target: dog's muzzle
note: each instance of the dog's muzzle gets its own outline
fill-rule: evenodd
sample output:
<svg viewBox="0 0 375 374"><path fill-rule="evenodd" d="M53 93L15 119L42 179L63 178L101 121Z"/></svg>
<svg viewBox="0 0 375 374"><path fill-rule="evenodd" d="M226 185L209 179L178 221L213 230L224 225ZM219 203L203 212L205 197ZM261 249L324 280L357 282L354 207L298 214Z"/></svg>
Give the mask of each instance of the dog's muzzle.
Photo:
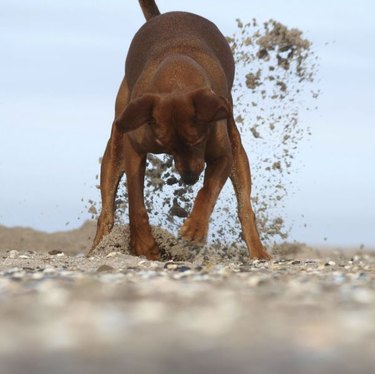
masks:
<svg viewBox="0 0 375 374"><path fill-rule="evenodd" d="M199 178L199 174L189 173L184 173L180 175L183 182L184 183L188 185L193 185L197 182Z"/></svg>

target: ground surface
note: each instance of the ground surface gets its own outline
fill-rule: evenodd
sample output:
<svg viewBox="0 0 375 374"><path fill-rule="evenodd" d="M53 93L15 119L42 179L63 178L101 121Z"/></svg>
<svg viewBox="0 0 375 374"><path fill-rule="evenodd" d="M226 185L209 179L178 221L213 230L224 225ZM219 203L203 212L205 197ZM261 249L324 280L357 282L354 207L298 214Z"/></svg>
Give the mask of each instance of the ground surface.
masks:
<svg viewBox="0 0 375 374"><path fill-rule="evenodd" d="M89 258L84 257L94 227L88 224L73 232L48 235L30 230L0 228L0 373L113 373L313 373L375 373L375 252L368 251L347 252L331 250L317 251L300 245L286 245L278 250L271 262L249 261L243 248L194 248L177 242L164 232L157 230L158 239L164 247L164 261L152 262L129 255L125 246L117 242L127 237L120 228L103 245L101 253Z"/></svg>

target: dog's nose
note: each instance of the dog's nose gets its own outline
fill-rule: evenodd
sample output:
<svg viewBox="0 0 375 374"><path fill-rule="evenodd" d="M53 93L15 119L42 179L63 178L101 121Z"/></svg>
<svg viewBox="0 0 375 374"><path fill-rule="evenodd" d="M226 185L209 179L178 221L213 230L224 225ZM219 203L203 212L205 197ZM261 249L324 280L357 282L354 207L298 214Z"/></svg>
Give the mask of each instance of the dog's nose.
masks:
<svg viewBox="0 0 375 374"><path fill-rule="evenodd" d="M197 182L199 178L199 174L194 174L190 172L186 172L181 175L181 178L184 183L188 185L193 185Z"/></svg>

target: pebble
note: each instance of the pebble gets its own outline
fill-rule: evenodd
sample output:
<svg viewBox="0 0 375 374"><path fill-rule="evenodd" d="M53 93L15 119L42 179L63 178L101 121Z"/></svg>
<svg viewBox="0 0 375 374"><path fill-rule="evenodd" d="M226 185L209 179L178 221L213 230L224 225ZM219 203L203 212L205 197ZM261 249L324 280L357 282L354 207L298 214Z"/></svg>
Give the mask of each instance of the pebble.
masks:
<svg viewBox="0 0 375 374"><path fill-rule="evenodd" d="M48 266L42 271L46 274L55 274L57 273L57 269L56 268L51 266Z"/></svg>
<svg viewBox="0 0 375 374"><path fill-rule="evenodd" d="M25 271L16 271L18 272L13 272L12 275L12 279L20 280L21 279L25 277L26 273Z"/></svg>
<svg viewBox="0 0 375 374"><path fill-rule="evenodd" d="M30 256L26 255L19 255L19 258L22 259L30 259Z"/></svg>
<svg viewBox="0 0 375 374"><path fill-rule="evenodd" d="M260 277L256 276L254 276L250 277L247 281L247 284L251 287L256 287L261 284L262 279Z"/></svg>
<svg viewBox="0 0 375 374"><path fill-rule="evenodd" d="M64 253L60 250L52 250L47 253L52 256L59 255L64 255Z"/></svg>
<svg viewBox="0 0 375 374"><path fill-rule="evenodd" d="M171 270L175 270L177 269L179 265L175 263L171 262L167 262L164 266L164 269Z"/></svg>
<svg viewBox="0 0 375 374"><path fill-rule="evenodd" d="M121 255L121 253L119 252L111 252L105 256L108 258L109 258Z"/></svg>
<svg viewBox="0 0 375 374"><path fill-rule="evenodd" d="M9 251L8 257L11 259L14 259L18 257L19 252L16 250L13 250Z"/></svg>
<svg viewBox="0 0 375 374"><path fill-rule="evenodd" d="M174 270L180 272L184 272L191 271L191 268L187 266L183 265L184 266L179 266Z"/></svg>
<svg viewBox="0 0 375 374"><path fill-rule="evenodd" d="M99 266L97 270L96 271L97 273L106 272L113 272L115 269L111 266L104 264L100 266Z"/></svg>
<svg viewBox="0 0 375 374"><path fill-rule="evenodd" d="M36 280L40 280L44 278L45 276L46 275L42 272L36 272L31 275L31 279Z"/></svg>

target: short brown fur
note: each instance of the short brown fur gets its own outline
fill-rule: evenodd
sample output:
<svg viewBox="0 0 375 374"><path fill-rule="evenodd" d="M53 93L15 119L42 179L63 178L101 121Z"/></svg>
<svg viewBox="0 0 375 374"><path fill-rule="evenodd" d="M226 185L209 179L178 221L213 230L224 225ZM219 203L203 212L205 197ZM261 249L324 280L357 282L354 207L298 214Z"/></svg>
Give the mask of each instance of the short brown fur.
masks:
<svg viewBox="0 0 375 374"><path fill-rule="evenodd" d="M203 186L198 193L192 211L180 230L182 237L191 241L199 242L207 238L209 219L219 194L228 177L232 179L238 203L238 212L242 228L242 234L251 257L263 259L271 259L260 241L250 200L251 180L248 160L233 117L231 92L234 75L234 60L228 43L215 25L201 16L183 12L171 12L160 15L154 0L139 0L147 21L136 34L131 44L126 61L125 74L116 100L115 117L110 138L102 160L100 185L102 200L102 209L98 222L97 231L90 253L94 250L103 237L109 233L114 225L115 197L120 177L126 172L128 190L131 251L136 255L142 255L149 259L159 259L160 251L152 235L144 202L143 188L147 153L167 153L173 156L176 168L185 184L195 184L206 165Z"/></svg>

